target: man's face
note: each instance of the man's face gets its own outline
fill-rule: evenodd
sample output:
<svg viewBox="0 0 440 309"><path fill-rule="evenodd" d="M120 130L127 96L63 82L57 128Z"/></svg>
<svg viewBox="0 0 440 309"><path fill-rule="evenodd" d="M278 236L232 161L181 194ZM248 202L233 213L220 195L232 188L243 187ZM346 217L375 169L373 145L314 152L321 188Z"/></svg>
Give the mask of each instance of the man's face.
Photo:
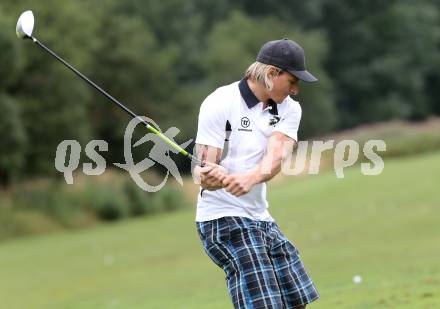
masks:
<svg viewBox="0 0 440 309"><path fill-rule="evenodd" d="M291 74L282 70L279 74L272 79L273 83L272 90L269 91L270 98L276 102L281 103L287 96L292 95L296 96L299 92L299 84L300 80Z"/></svg>

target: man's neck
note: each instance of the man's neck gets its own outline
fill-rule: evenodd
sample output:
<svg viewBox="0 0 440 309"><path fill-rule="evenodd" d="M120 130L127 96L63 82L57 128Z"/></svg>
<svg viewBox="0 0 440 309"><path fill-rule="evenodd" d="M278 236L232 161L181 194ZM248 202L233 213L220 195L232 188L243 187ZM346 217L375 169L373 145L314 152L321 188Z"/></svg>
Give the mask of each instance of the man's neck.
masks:
<svg viewBox="0 0 440 309"><path fill-rule="evenodd" d="M265 87L260 84L249 79L247 79L246 82L247 82L249 87L253 93L260 102L263 102L263 109L268 106L268 102L270 98Z"/></svg>

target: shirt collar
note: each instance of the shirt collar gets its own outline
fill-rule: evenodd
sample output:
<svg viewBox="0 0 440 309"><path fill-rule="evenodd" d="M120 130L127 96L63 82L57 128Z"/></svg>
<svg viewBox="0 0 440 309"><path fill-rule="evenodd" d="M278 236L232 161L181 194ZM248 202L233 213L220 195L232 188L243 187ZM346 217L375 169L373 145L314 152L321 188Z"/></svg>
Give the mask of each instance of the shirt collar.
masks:
<svg viewBox="0 0 440 309"><path fill-rule="evenodd" d="M240 80L239 84L239 88L241 95L245 102L249 109L250 108L251 108L258 104L260 102L251 90L248 85L247 80L248 79L244 78Z"/></svg>
<svg viewBox="0 0 440 309"><path fill-rule="evenodd" d="M240 80L239 84L239 88L241 95L245 102L248 107L248 108L252 108L260 102L253 92L252 91L249 86L246 78L244 78ZM270 99L268 103L268 104L271 108L268 112L273 115L278 115L277 103Z"/></svg>

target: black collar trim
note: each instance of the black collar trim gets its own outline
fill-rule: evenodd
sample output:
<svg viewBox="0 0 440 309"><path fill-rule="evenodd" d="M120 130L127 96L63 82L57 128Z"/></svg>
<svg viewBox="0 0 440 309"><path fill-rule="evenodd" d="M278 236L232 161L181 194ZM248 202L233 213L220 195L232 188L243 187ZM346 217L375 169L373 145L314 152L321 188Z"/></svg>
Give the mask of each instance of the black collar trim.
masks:
<svg viewBox="0 0 440 309"><path fill-rule="evenodd" d="M239 84L239 88L241 95L245 102L248 107L248 108L252 108L260 102L249 87L248 83L246 78L244 78L240 80ZM269 113L273 115L278 115L277 103L275 102L271 99L269 99L268 104L271 108L270 107Z"/></svg>
<svg viewBox="0 0 440 309"><path fill-rule="evenodd" d="M260 102L254 94L249 87L247 83L247 79L245 78L244 78L240 80L239 84L239 88L241 95L245 102L249 109L250 108L251 108L258 104Z"/></svg>

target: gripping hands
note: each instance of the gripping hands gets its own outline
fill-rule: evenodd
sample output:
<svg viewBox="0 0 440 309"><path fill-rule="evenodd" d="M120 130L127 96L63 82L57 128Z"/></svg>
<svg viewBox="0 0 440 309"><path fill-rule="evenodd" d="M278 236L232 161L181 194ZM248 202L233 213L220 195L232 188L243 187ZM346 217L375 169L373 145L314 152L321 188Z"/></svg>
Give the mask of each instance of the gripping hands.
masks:
<svg viewBox="0 0 440 309"><path fill-rule="evenodd" d="M213 163L206 162L204 166L196 168L196 173L199 177L200 184L204 189L212 191L217 190L223 188L228 192L236 196L240 196L248 193L251 189L256 183L252 173L240 174L235 174L229 175L224 167Z"/></svg>

